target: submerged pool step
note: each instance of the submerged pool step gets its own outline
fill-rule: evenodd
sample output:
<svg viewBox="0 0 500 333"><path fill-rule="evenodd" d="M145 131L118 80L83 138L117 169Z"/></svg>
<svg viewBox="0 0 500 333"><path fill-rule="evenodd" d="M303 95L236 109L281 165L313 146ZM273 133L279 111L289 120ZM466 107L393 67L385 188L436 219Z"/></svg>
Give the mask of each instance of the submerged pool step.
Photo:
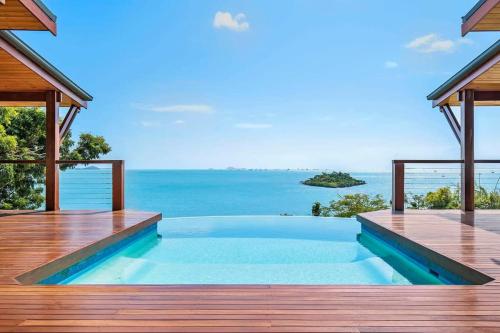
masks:
<svg viewBox="0 0 500 333"><path fill-rule="evenodd" d="M241 264L237 265L231 264L198 264L195 272L192 264L163 264L145 259L120 257L111 264L105 264L78 276L65 283L74 284L84 283L95 284L105 283L132 284L193 284L234 283L238 284L253 283L260 283L264 284L273 283L283 284L294 283L312 284L329 282L335 284L395 284L412 284L386 264L381 258L374 257L349 263L311 264Z"/></svg>

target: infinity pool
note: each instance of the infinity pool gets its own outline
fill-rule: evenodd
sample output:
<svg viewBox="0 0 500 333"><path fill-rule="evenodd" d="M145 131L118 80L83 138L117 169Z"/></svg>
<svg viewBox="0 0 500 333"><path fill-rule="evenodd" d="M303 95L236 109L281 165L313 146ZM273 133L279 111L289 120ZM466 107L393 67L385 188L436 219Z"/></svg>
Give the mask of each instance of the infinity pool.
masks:
<svg viewBox="0 0 500 333"><path fill-rule="evenodd" d="M362 229L355 219L303 217L257 216L238 217L206 217L165 219L158 224L158 233L151 231L108 257L61 281L60 284L350 284L383 285L438 284L444 283L423 267Z"/></svg>

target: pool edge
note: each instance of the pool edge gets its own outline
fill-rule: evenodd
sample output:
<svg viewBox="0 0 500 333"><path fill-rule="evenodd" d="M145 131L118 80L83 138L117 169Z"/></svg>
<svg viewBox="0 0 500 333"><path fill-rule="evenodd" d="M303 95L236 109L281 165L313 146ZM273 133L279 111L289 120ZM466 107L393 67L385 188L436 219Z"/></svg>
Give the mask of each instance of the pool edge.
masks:
<svg viewBox="0 0 500 333"><path fill-rule="evenodd" d="M120 231L113 233L108 236L91 243L68 254L64 255L21 274L14 278L20 284L24 285L37 284L63 271L68 269L77 264L101 252L124 241L123 246L119 246L114 252L120 248L127 245L129 240L133 241L135 235L156 224L162 219L162 214L160 213Z"/></svg>
<svg viewBox="0 0 500 333"><path fill-rule="evenodd" d="M495 280L494 278L465 264L433 250L428 247L401 235L396 232L386 228L358 214L355 219L363 226L361 227L396 249L402 252L414 260L419 262L423 265L437 272L456 284L461 285L485 285Z"/></svg>

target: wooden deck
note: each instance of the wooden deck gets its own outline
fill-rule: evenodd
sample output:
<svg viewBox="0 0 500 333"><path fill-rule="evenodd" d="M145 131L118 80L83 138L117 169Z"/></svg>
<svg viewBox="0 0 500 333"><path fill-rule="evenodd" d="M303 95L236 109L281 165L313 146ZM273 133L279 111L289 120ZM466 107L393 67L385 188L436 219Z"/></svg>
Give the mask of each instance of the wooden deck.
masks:
<svg viewBox="0 0 500 333"><path fill-rule="evenodd" d="M56 272L125 237L160 220L162 214L130 211L64 211L56 213L52 212L28 211L0 211L0 284L34 283L41 278ZM42 269L36 269L42 265ZM48 267L46 263L51 263Z"/></svg>
<svg viewBox="0 0 500 333"><path fill-rule="evenodd" d="M40 216L30 214L0 217L0 259L1 263L0 308L0 332L500 332L500 285L495 282L480 286L281 286L273 285L213 286L50 286L16 285L14 277L26 270L117 232L122 232L137 221L138 216L95 213L95 218L82 217L80 213L66 215ZM500 236L495 225L500 222L500 212L479 212L474 216L463 217L459 212L407 212L403 215L393 215L388 211L363 214L363 218L462 262L497 279L500 273L496 266L500 248Z"/></svg>

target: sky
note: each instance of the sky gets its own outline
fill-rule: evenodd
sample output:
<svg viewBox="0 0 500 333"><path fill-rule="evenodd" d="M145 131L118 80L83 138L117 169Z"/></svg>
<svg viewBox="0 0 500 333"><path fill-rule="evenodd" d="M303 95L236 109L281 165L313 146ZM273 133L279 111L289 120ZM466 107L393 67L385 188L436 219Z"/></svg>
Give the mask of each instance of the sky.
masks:
<svg viewBox="0 0 500 333"><path fill-rule="evenodd" d="M109 158L126 160L127 169L191 169L236 167L257 168L313 168L349 171L390 171L392 159L459 159L459 146L442 114L425 99L427 95L498 39L496 33L470 33L465 39L460 36L461 17L474 5L475 0L428 0L412 1L390 0L278 0L274 1L106 0L44 0L45 4L57 15L58 34L55 38L48 32L18 32L19 36L95 98L73 123L73 135L83 132L103 135L112 146ZM499 113L497 108L478 108L476 115L476 158L497 158Z"/></svg>

